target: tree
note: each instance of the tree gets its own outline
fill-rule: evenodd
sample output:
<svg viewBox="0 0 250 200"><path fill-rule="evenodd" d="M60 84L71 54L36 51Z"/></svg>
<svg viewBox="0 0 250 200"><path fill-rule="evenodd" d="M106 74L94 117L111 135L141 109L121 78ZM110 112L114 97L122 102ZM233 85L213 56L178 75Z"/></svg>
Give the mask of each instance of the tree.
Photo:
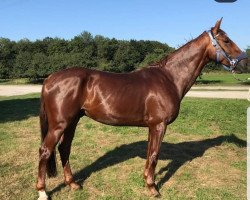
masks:
<svg viewBox="0 0 250 200"><path fill-rule="evenodd" d="M135 69L135 65L139 63L140 59L140 55L139 52L137 52L133 46L131 46L129 42L123 41L124 42L120 42L120 44L114 56L113 63L113 65L111 69L112 71L121 72L127 72L131 71Z"/></svg>
<svg viewBox="0 0 250 200"><path fill-rule="evenodd" d="M11 77L13 65L15 61L16 52L15 49L15 42L8 40L10 39L4 38L0 38L0 78L9 78Z"/></svg>
<svg viewBox="0 0 250 200"><path fill-rule="evenodd" d="M32 60L31 65L27 70L28 77L31 79L37 79L42 77L46 77L48 73L47 72L49 64L47 56L43 53L36 53L35 55L34 53Z"/></svg>
<svg viewBox="0 0 250 200"><path fill-rule="evenodd" d="M174 49L166 44L157 41L139 40L132 40L128 41L122 40L112 39L98 35L93 37L91 33L85 31L69 40L47 37L41 40L31 41L27 39L23 39L17 42L12 41L6 38L0 38L0 78L9 78L13 77L17 78L22 77L28 77L34 79L43 78L56 71L70 67L76 66L116 72L129 72L139 67L146 66L161 60L165 56L174 51ZM221 68L213 64L209 63L207 68L212 70ZM247 51L250 55L249 47Z"/></svg>
<svg viewBox="0 0 250 200"><path fill-rule="evenodd" d="M68 53L69 51L69 46L67 41L63 39L57 38L46 38L43 40L45 44L46 42L47 44L47 51L47 55L51 55L63 53Z"/></svg>
<svg viewBox="0 0 250 200"><path fill-rule="evenodd" d="M94 54L95 49L95 45L93 37L91 34L91 33L85 31L80 34L81 35L76 36L70 41L69 46L71 52L77 53L81 53L85 51L90 51Z"/></svg>
<svg viewBox="0 0 250 200"><path fill-rule="evenodd" d="M26 51L21 51L16 57L13 69L12 76L12 77L16 78L20 78L29 77L29 75L28 71L32 66L32 54L30 52Z"/></svg>

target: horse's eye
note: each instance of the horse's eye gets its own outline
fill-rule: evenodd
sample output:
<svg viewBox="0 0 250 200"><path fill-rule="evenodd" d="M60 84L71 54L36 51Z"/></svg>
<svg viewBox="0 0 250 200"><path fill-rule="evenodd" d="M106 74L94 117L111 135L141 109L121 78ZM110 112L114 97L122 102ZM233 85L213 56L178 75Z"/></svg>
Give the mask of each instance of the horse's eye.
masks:
<svg viewBox="0 0 250 200"><path fill-rule="evenodd" d="M224 40L225 43L229 43L230 41L228 38Z"/></svg>

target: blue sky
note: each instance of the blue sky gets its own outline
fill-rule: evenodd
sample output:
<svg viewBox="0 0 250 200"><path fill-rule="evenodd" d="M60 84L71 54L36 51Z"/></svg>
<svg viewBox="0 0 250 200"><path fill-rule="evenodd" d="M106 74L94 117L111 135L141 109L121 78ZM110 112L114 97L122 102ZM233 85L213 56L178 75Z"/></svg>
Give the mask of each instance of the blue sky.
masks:
<svg viewBox="0 0 250 200"><path fill-rule="evenodd" d="M184 44L188 40L197 36L205 30L213 26L217 20L223 17L222 29L227 32L231 39L233 40L243 49L250 45L250 0L239 0L234 3L218 3L213 0L115 0L54 0L0 0L0 37L5 37L14 40L19 40L25 38L32 40L42 39L48 36L70 39L84 31L88 31L94 35L102 35L110 38L114 37L118 39L136 39L155 40L169 44L170 46L177 47Z"/></svg>

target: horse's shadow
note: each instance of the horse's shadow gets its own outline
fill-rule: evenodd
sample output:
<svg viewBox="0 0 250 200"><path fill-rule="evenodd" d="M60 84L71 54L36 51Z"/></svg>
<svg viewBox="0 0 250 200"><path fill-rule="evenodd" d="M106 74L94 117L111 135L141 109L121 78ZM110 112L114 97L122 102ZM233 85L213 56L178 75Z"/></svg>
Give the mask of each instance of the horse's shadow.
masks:
<svg viewBox="0 0 250 200"><path fill-rule="evenodd" d="M0 123L4 123L9 122L18 121L26 119L30 118L28 117L38 116L39 112L39 106L40 98L36 96L38 95L33 95L33 98L30 94L31 97L22 99L24 97L20 96L12 97L12 99L2 100L0 102Z"/></svg>
<svg viewBox="0 0 250 200"><path fill-rule="evenodd" d="M208 139L197 141L193 141L177 143L173 143L163 142L161 148L159 159L162 160L172 160L164 167L162 167L156 175L165 173L166 174L159 180L158 184L159 190L163 184L169 180L179 168L187 162L192 160L203 155L208 149L213 147L218 146L225 142L234 144L240 147L246 147L246 141L242 140L233 135L228 136L219 136L215 138ZM85 180L93 173L99 171L108 167L125 161L132 158L138 157L146 159L146 155L147 141L139 141L134 143L126 144L122 145L108 152L104 155L88 166L75 173L74 176L76 182L82 185ZM52 190L48 192L49 196L65 187L65 184L62 183L56 187Z"/></svg>

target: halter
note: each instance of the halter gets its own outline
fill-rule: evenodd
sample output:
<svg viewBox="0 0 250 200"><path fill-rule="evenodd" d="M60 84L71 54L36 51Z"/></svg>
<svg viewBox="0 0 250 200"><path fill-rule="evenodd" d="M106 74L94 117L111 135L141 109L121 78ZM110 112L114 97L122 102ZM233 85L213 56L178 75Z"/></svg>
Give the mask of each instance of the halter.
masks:
<svg viewBox="0 0 250 200"><path fill-rule="evenodd" d="M236 58L231 58L220 45L216 39L217 35L215 36L213 36L213 34L210 29L209 31L206 31L208 34L214 47L216 48L216 63L220 63L220 55L224 56L229 62L230 64L230 66L225 66L227 65L222 64L225 69L229 71L233 71L233 70L241 60L246 59L247 59L247 54L245 52L241 52L241 54Z"/></svg>

